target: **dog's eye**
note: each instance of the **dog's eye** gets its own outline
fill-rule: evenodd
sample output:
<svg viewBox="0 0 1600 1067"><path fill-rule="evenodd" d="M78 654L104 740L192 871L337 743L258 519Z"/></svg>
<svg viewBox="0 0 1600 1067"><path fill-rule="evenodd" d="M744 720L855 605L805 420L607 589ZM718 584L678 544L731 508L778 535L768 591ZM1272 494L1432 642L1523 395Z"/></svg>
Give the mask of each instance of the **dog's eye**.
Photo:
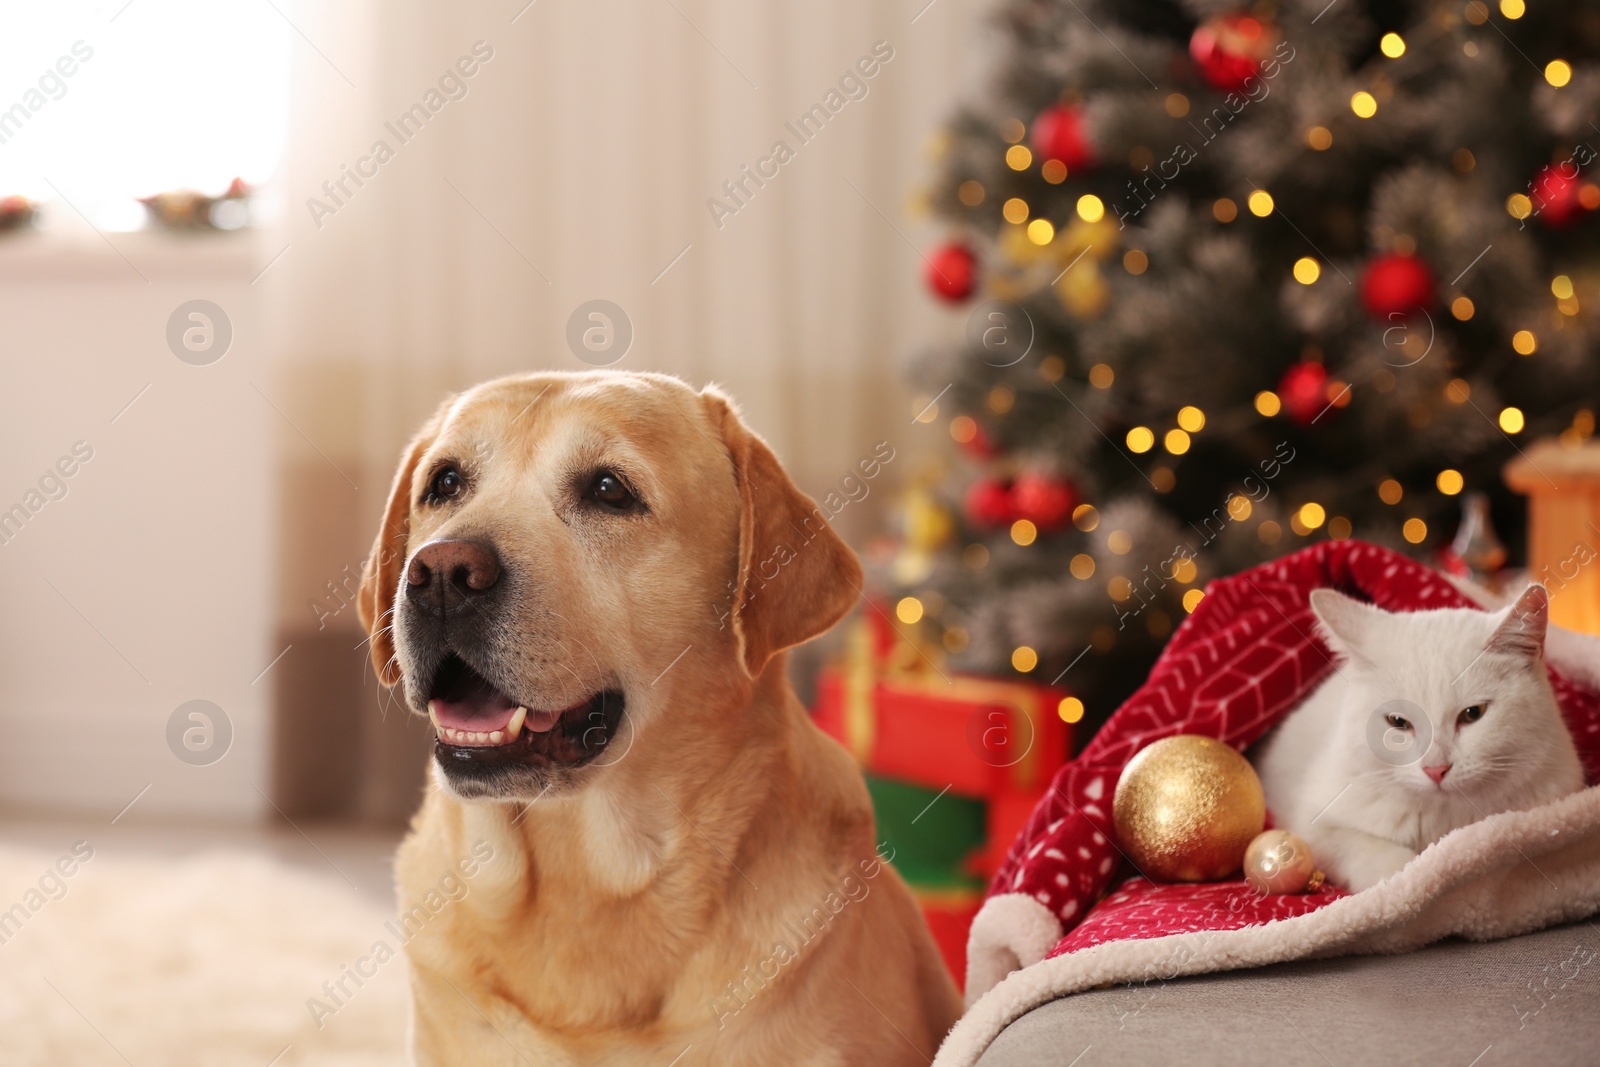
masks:
<svg viewBox="0 0 1600 1067"><path fill-rule="evenodd" d="M1475 704L1464 709L1458 716L1458 723L1463 724L1467 724L1475 722L1482 718L1486 710L1486 705L1482 704Z"/></svg>
<svg viewBox="0 0 1600 1067"><path fill-rule="evenodd" d="M435 476L429 487L429 498L435 502L457 497L462 491L464 487L464 480L458 470L452 466L448 466L441 469Z"/></svg>
<svg viewBox="0 0 1600 1067"><path fill-rule="evenodd" d="M1385 716L1385 720L1390 727L1401 730L1409 729L1411 725L1409 721L1403 717L1396 714L1390 713Z"/></svg>
<svg viewBox="0 0 1600 1067"><path fill-rule="evenodd" d="M596 475L588 491L588 496L595 501L613 510L624 510L636 503L636 498L629 488L614 471L604 470Z"/></svg>

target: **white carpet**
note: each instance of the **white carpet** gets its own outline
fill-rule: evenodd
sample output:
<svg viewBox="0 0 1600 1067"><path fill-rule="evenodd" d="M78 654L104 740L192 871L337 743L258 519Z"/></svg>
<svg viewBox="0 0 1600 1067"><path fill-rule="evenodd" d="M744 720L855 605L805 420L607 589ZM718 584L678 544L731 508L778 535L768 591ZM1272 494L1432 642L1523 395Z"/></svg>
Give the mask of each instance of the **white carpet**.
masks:
<svg viewBox="0 0 1600 1067"><path fill-rule="evenodd" d="M132 860L97 854L76 864L70 854L0 847L0 1063L12 1067L189 1067L297 1067L386 1067L405 1062L406 966L399 954L379 965L370 958L377 941L397 948L386 911L332 874L325 879L246 852L214 852L176 860ZM307 1002L315 996L334 1012L317 1022ZM328 996L322 985L342 979L350 995ZM367 957L361 986L345 971ZM50 873L65 858L71 877Z"/></svg>

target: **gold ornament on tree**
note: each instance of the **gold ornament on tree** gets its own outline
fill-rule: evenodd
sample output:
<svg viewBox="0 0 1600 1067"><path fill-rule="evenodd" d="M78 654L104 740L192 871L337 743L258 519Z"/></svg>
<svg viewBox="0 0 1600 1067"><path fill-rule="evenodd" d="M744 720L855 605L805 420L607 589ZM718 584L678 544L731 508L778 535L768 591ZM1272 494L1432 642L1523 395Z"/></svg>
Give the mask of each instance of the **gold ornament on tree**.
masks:
<svg viewBox="0 0 1600 1067"><path fill-rule="evenodd" d="M1264 793L1255 771L1241 754L1213 738L1180 734L1153 743L1139 752L1125 768L1114 793L1113 820L1124 851L1140 872L1153 879L1180 882L1212 881L1227 877L1240 869L1247 846L1265 827Z"/></svg>
<svg viewBox="0 0 1600 1067"><path fill-rule="evenodd" d="M1260 895L1279 895L1316 892L1325 882L1325 874L1317 869L1309 846L1301 837L1285 830L1275 829L1262 832L1252 840L1246 850L1243 865L1246 882Z"/></svg>

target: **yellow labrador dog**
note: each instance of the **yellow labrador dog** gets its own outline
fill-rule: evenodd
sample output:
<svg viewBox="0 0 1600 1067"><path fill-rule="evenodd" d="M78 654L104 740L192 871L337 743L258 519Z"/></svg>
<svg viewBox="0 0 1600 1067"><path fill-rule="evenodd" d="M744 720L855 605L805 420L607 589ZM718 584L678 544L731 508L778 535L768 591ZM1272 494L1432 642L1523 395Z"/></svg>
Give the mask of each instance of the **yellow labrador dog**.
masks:
<svg viewBox="0 0 1600 1067"><path fill-rule="evenodd" d="M436 727L433 783L396 862L411 974L414 1054L423 1067L544 1064L926 1064L959 1012L959 998L904 883L877 855L868 793L848 755L813 725L786 682L784 649L827 631L856 600L862 575L855 557L723 395L656 374L532 374L491 381L445 402L405 451L358 598L379 678Z"/></svg>

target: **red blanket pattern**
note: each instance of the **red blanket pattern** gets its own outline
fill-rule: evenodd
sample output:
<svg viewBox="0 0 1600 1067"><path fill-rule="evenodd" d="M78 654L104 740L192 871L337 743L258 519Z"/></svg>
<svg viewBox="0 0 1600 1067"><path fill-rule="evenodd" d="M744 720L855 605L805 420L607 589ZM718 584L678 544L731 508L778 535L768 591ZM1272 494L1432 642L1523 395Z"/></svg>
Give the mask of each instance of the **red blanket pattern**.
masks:
<svg viewBox="0 0 1600 1067"><path fill-rule="evenodd" d="M992 881L988 894L1023 893L1034 898L1061 920L1064 932L1051 957L1112 940L1156 937L1180 932L1232 929L1312 911L1346 894L1335 888L1308 895L1257 897L1242 880L1203 884L1154 884L1135 873L1112 839L1111 800L1123 767L1144 745L1171 735L1190 733L1214 737L1242 751L1259 739L1333 670L1333 655L1317 635L1307 595L1314 588L1331 587L1391 611L1473 606L1440 574L1395 552L1362 542L1330 540L1209 585L1205 598L1179 628L1144 685L1112 716L1078 758L1061 769ZM1591 784L1600 779L1600 696L1550 670L1551 680ZM1101 899L1118 878L1127 879Z"/></svg>

